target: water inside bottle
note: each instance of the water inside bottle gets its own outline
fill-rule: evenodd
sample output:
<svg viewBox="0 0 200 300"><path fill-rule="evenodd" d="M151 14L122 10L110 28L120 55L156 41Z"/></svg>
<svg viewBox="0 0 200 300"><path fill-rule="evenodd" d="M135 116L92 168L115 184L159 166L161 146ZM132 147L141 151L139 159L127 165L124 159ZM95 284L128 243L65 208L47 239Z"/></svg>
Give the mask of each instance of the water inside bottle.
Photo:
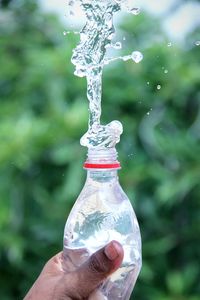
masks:
<svg viewBox="0 0 200 300"><path fill-rule="evenodd" d="M73 271L85 262L95 252L113 240L116 240L122 244L124 251L124 258L121 266L99 289L104 298L103 299L115 300L120 299L128 299L138 275L141 265L141 243L139 227L135 214L127 197L121 188L117 179L111 179L105 176L101 181L101 172L94 172L99 174L92 177L87 181L66 223L64 239L64 262L63 267L66 272Z"/></svg>

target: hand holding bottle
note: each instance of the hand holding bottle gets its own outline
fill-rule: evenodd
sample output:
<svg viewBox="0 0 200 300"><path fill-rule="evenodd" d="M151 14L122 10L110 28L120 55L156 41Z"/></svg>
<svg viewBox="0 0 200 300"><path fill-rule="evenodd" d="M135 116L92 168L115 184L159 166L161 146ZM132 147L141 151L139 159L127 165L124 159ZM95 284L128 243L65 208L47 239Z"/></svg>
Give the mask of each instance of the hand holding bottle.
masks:
<svg viewBox="0 0 200 300"><path fill-rule="evenodd" d="M122 262L124 253L121 245L117 241L112 241L106 246L96 252L82 265L77 270L68 273L63 271L62 266L62 253L58 254L48 261L39 277L24 299L25 300L71 300L75 299L104 300L103 296L96 289L108 276L119 268Z"/></svg>

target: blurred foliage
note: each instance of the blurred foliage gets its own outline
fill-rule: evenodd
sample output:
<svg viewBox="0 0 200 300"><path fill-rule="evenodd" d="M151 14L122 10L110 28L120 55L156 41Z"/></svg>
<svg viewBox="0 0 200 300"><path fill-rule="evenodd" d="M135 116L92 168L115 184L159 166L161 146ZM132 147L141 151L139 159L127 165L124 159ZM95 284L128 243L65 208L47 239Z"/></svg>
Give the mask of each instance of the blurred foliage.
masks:
<svg viewBox="0 0 200 300"><path fill-rule="evenodd" d="M72 34L63 37L63 28L55 16L42 13L34 1L18 1L1 1L2 7L0 14L0 185L0 300L21 299L37 277L44 263L54 254L62 249L62 238L64 225L68 214L85 181L85 173L81 168L87 151L79 145L80 136L86 131L88 117L85 79L75 78L70 60L72 49L77 42L77 37ZM124 126L124 133L118 148L119 154L123 167L120 176L123 187L131 199L140 223L143 242L143 268L135 288L133 299L148 300L198 300L200 295L199 277L200 245L199 241L200 231L200 187L199 183L200 165L200 78L199 74L200 48L194 45L195 38L200 35L197 29L187 37L188 44L180 46L174 44L170 46L169 41L163 32L159 20L155 20L143 13L136 17L126 18L120 26L120 35L126 38L124 50L129 53L134 49L141 50L145 56L140 65L129 62L117 62L107 67L104 73L103 106L103 123L116 119L121 120Z"/></svg>

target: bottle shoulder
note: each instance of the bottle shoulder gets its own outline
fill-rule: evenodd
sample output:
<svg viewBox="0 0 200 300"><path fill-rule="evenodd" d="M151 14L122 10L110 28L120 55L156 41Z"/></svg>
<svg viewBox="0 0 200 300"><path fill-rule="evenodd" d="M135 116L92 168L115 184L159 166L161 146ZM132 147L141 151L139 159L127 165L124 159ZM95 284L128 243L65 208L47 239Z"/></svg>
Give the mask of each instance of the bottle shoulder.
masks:
<svg viewBox="0 0 200 300"><path fill-rule="evenodd" d="M87 226L92 226L96 227L100 226L107 230L108 228L112 228L112 226L122 226L126 232L127 231L132 228L139 228L136 216L130 201L125 193L119 184L101 186L101 188L86 184L83 188L74 205L68 218L66 225L68 228L68 225L72 226L74 231L75 226L81 227L83 223Z"/></svg>
<svg viewBox="0 0 200 300"><path fill-rule="evenodd" d="M86 182L75 203L72 209L71 214L84 211L88 214L94 211L99 211L103 210L109 213L119 210L121 211L125 210L129 211L130 214L133 213L133 208L129 199L125 192L123 190L119 183L114 182L114 183L105 184L97 185L93 184L89 184Z"/></svg>

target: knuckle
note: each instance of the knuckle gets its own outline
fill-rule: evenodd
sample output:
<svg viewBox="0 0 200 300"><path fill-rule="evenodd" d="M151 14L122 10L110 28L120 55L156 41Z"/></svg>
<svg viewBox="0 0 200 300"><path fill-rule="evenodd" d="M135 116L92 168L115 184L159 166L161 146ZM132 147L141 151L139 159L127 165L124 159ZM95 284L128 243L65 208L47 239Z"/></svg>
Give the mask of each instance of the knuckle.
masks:
<svg viewBox="0 0 200 300"><path fill-rule="evenodd" d="M94 254L94 255L91 256L89 263L89 267L90 269L93 273L104 274L108 272L109 272L110 267L108 261L104 258Z"/></svg>

